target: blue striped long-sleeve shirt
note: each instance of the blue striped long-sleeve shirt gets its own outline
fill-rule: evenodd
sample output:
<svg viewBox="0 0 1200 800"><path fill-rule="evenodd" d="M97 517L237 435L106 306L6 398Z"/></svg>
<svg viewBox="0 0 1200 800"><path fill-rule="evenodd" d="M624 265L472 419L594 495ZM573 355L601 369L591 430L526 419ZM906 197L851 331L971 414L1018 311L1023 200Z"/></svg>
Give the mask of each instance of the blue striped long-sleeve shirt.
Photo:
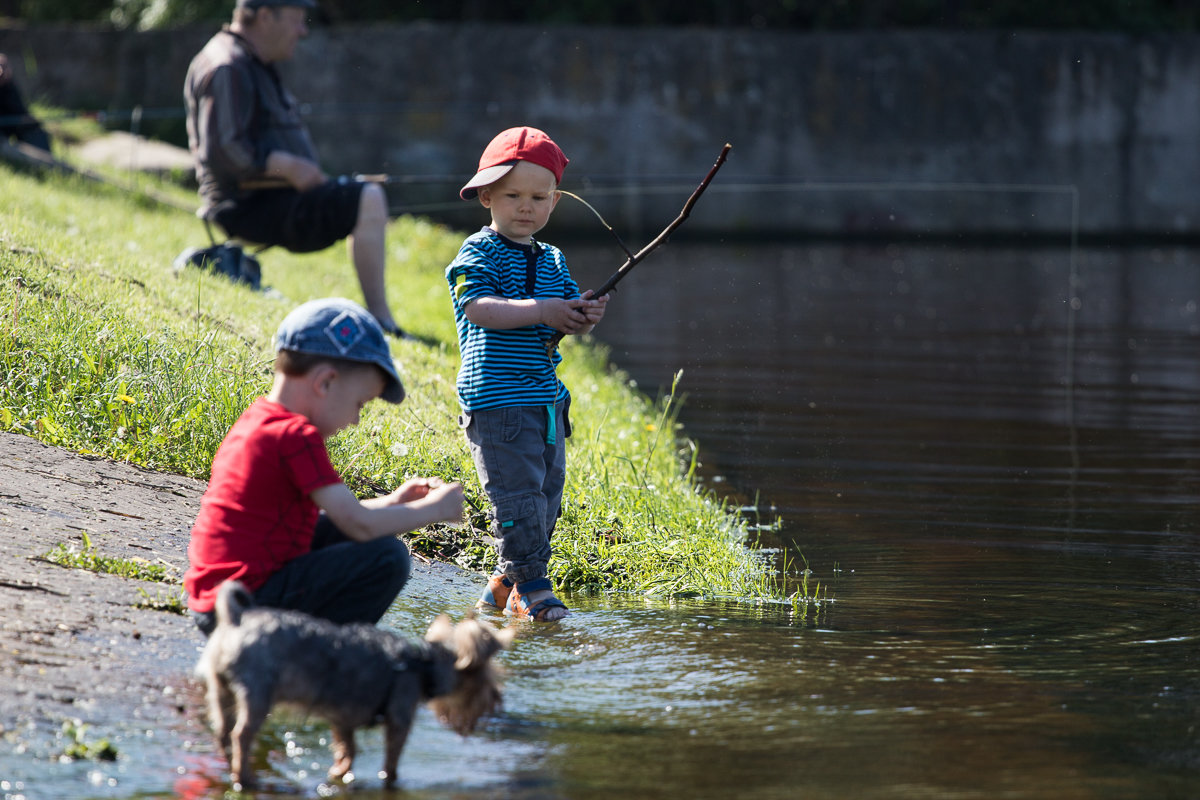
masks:
<svg viewBox="0 0 1200 800"><path fill-rule="evenodd" d="M582 293L570 274L561 250L535 241L530 245L515 243L487 227L467 238L453 262L445 270L454 309L462 363L457 378L458 401L465 412L521 405L547 405L563 401L570 395L555 370L561 359L557 349L548 354L544 343L556 332L551 326L539 325L503 330L484 328L466 318L465 309L472 302L485 296L515 299L548 298L577 298Z"/></svg>

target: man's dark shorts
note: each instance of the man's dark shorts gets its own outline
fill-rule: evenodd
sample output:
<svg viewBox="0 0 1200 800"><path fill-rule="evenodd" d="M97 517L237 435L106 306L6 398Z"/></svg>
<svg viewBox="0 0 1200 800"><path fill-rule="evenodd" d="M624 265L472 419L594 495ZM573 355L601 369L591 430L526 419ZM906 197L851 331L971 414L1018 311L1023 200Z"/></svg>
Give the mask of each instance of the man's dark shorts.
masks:
<svg viewBox="0 0 1200 800"><path fill-rule="evenodd" d="M238 238L250 243L283 247L292 252L302 253L322 250L349 236L357 223L362 183L355 181L344 182L329 181L304 193L288 189L259 190L237 199L225 201L215 206L209 216L232 238Z"/></svg>

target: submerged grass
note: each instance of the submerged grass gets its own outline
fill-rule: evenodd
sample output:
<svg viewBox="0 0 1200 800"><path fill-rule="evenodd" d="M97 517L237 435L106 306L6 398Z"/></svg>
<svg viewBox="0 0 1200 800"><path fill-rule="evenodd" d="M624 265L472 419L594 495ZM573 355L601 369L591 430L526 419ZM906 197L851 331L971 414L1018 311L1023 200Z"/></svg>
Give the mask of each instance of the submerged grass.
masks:
<svg viewBox="0 0 1200 800"><path fill-rule="evenodd" d="M216 447L243 409L270 386L271 335L281 318L299 302L326 295L362 299L342 247L302 257L273 249L262 255L265 279L278 295L259 294L196 270L172 273L171 261L183 248L206 243L203 228L191 215L119 190L70 178L29 176L0 165L0 195L9 199L0 210L0 426L53 444L205 479ZM563 378L572 390L574 435L568 442L568 482L550 570L565 589L784 600L785 581L771 561L747 547L747 529L724 503L698 491L690 478L696 449L679 432L675 392L655 403L638 394L594 343L567 340ZM461 234L413 217L394 220L388 231L389 291L402 323L425 340L392 343L409 396L401 407L370 403L360 424L330 442L334 462L354 490L364 495L388 489L412 475L433 475L464 481L471 509L468 525L425 529L408 538L416 550L486 571L493 557L484 532L487 506L457 422L454 382L458 359L452 315L442 273L461 241Z"/></svg>

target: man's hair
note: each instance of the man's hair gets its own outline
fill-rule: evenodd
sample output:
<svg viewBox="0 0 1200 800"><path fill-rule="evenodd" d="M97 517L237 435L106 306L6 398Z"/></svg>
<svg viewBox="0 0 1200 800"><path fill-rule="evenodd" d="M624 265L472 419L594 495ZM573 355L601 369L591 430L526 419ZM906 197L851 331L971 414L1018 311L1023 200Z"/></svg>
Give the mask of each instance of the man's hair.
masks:
<svg viewBox="0 0 1200 800"><path fill-rule="evenodd" d="M258 7L235 7L233 19L236 24L242 27L248 27L254 24L262 12L269 11L277 16L278 8L271 6L262 6Z"/></svg>
<svg viewBox="0 0 1200 800"><path fill-rule="evenodd" d="M317 366L327 364L341 371L351 371L371 368L377 370L382 374L382 370L374 364L348 359L343 359L332 356L282 349L275 354L274 371L292 377L298 377L304 375Z"/></svg>

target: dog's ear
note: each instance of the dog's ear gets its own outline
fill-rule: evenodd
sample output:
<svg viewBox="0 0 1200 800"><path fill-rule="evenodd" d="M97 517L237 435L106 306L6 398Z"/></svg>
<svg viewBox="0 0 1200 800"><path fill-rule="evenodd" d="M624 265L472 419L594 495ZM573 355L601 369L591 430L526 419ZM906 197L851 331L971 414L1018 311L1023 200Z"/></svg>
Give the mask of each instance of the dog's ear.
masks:
<svg viewBox="0 0 1200 800"><path fill-rule="evenodd" d="M453 644L454 636L454 626L449 617L444 614L440 614L433 622L429 628L425 636L425 641L439 643L444 645L449 649L454 650Z"/></svg>
<svg viewBox="0 0 1200 800"><path fill-rule="evenodd" d="M478 619L468 619L456 626L454 632L456 643L455 652L457 656L455 667L459 671L480 668L496 653L510 645L515 636L515 628L496 630Z"/></svg>
<svg viewBox="0 0 1200 800"><path fill-rule="evenodd" d="M515 640L517 631L515 627L507 627L493 632L494 637L499 644L501 649L506 649L510 647Z"/></svg>

